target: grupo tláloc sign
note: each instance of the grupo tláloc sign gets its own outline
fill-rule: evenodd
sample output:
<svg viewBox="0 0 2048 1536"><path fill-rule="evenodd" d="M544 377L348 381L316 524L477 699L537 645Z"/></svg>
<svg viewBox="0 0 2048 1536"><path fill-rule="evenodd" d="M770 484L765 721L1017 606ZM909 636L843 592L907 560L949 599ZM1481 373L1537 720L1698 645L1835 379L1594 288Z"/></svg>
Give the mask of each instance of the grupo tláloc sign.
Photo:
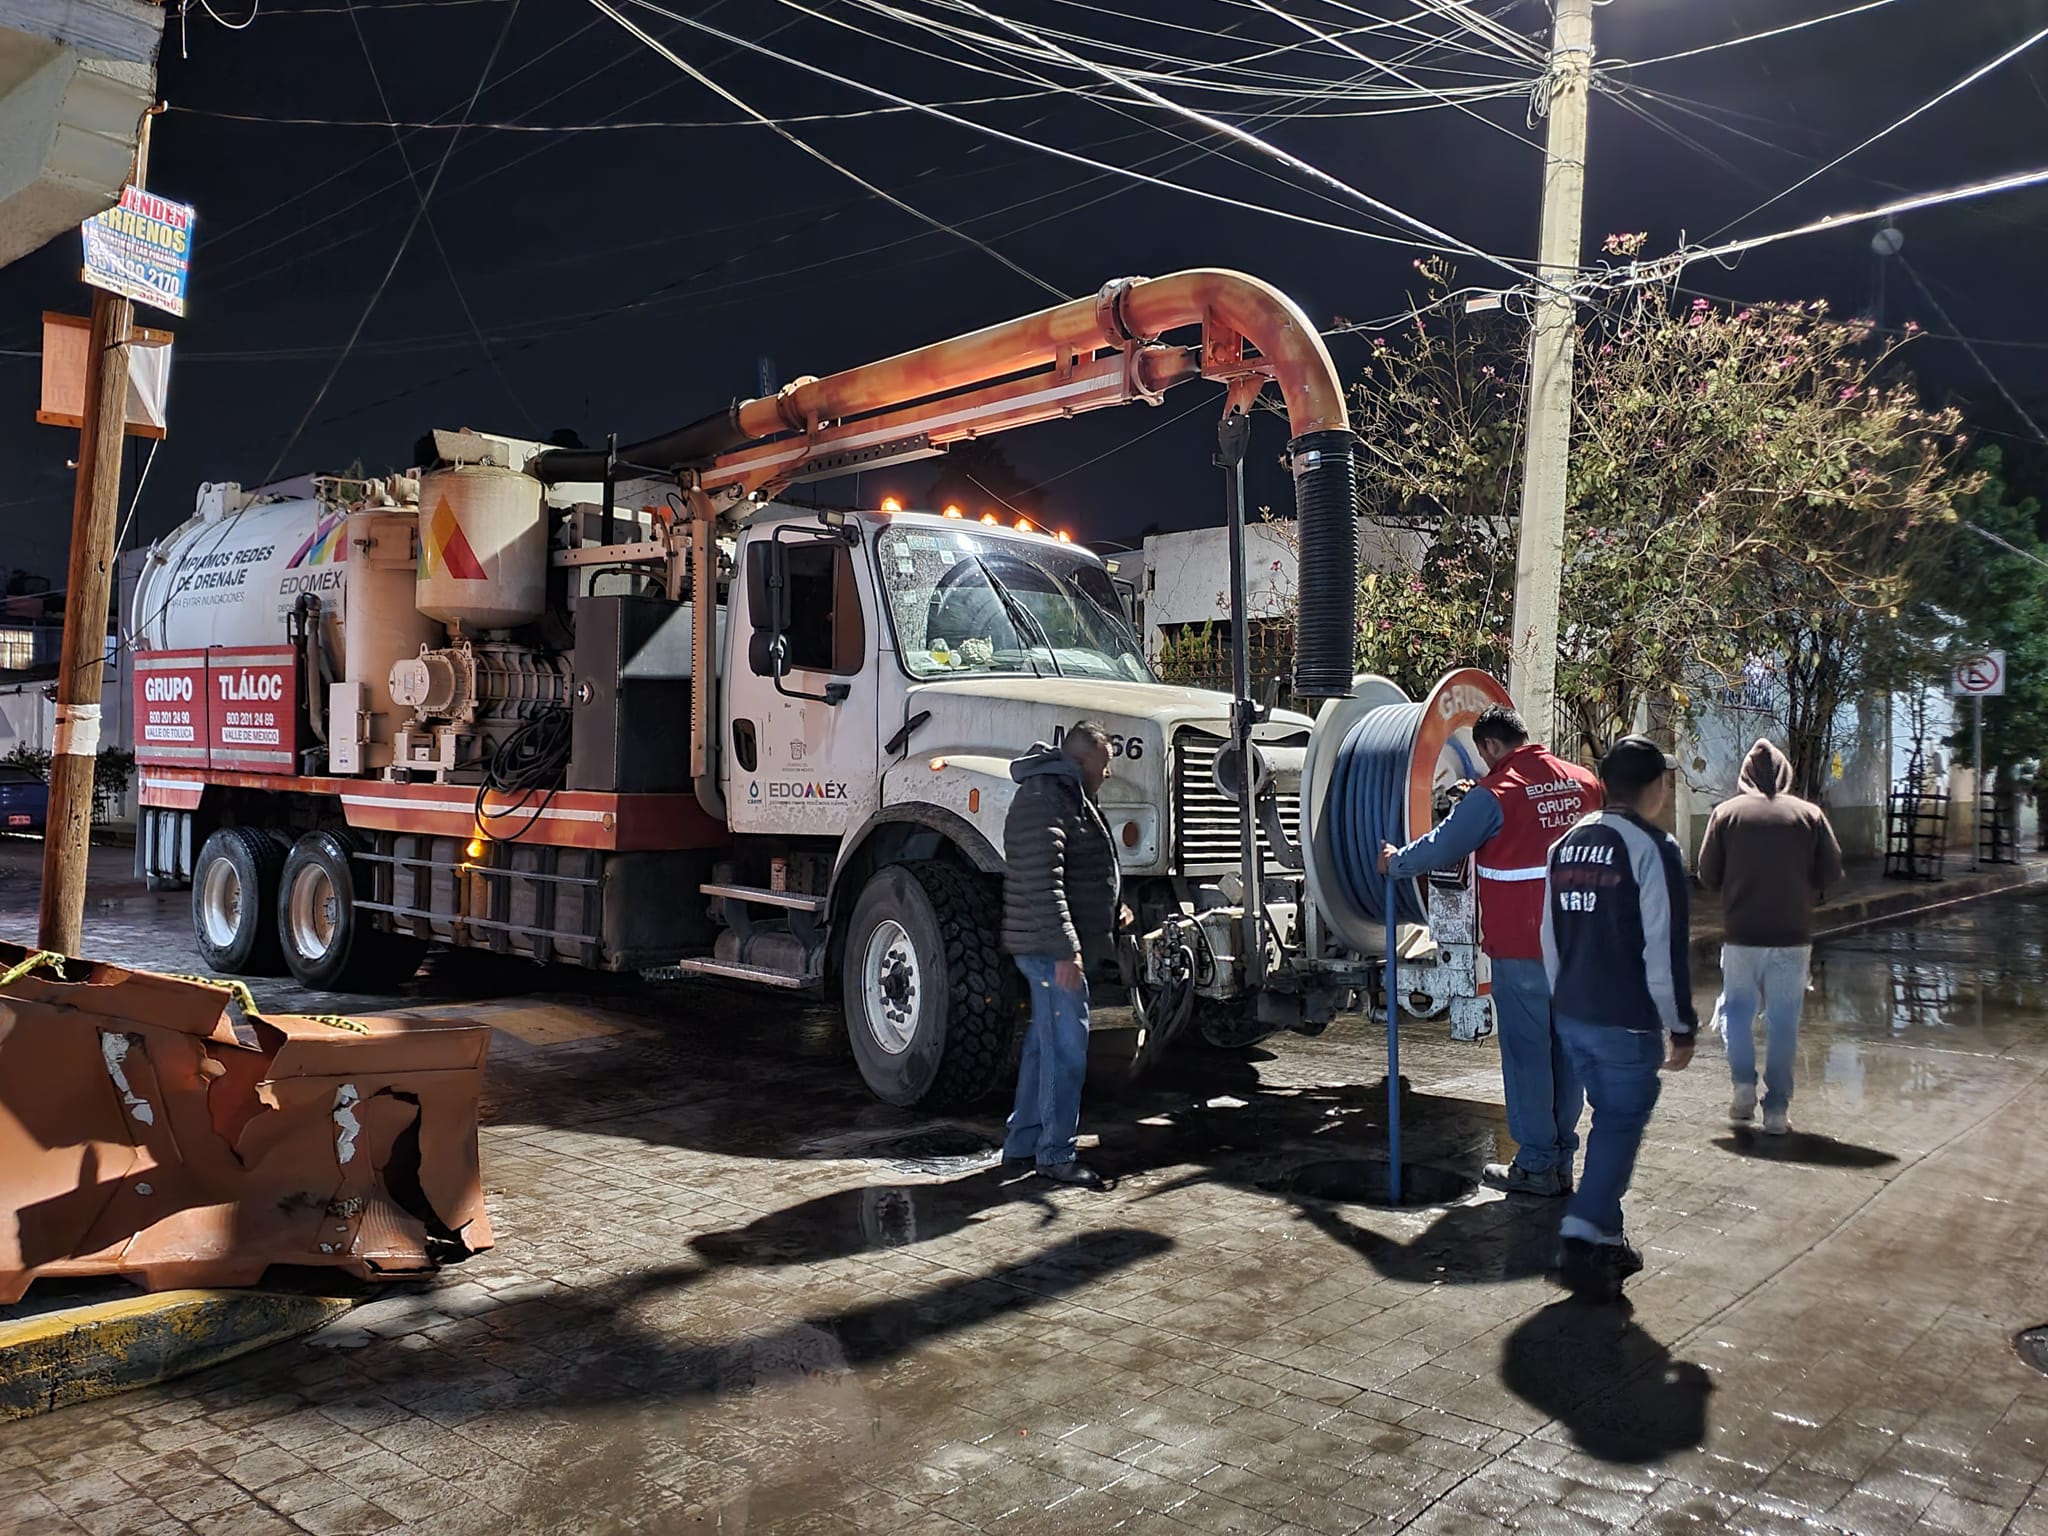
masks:
<svg viewBox="0 0 2048 1536"><path fill-rule="evenodd" d="M300 744L298 657L292 648L284 646L148 652L138 655L132 671L138 762L278 774L295 772Z"/></svg>

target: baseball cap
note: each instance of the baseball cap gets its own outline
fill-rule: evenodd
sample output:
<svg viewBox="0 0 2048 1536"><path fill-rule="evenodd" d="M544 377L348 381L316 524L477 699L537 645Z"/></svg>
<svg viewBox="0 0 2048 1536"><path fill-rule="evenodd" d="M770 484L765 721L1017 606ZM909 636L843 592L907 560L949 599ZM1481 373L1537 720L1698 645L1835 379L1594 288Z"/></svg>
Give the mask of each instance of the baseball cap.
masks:
<svg viewBox="0 0 2048 1536"><path fill-rule="evenodd" d="M1611 788L1628 791L1644 787L1677 767L1676 759L1668 755L1653 741L1643 735L1628 735L1614 742L1599 763L1599 776Z"/></svg>

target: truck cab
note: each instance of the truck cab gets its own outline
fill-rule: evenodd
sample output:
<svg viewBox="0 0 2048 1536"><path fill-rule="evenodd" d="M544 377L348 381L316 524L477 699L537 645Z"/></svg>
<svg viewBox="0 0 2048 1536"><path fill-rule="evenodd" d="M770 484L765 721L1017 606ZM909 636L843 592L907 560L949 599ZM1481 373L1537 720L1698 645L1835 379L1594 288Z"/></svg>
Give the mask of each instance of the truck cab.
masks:
<svg viewBox="0 0 2048 1536"><path fill-rule="evenodd" d="M1216 785L1213 763L1229 732L1229 696L1157 682L1106 567L1094 554L1036 527L917 512L844 512L770 506L747 521L734 552L720 709L719 787L734 845L713 886L725 926L712 957L683 964L686 971L810 988L839 981L855 1054L871 1087L894 1102L974 1096L1003 1071L1016 1008L1014 968L997 944L1011 760L1086 720L1108 730L1115 761L1100 796L1141 931L1223 901L1215 882L1239 867L1237 809ZM1278 713L1259 728L1260 741L1282 749L1306 742L1308 718Z"/></svg>

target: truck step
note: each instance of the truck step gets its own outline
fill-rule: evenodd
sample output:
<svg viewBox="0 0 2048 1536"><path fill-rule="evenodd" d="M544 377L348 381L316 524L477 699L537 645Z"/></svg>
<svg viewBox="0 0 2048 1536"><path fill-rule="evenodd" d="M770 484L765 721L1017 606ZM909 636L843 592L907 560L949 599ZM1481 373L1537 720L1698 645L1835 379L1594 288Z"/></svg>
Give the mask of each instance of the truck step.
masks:
<svg viewBox="0 0 2048 1536"><path fill-rule="evenodd" d="M661 968L663 978L670 973L687 976L698 976L746 982L785 989L800 990L816 986L821 978L795 974L763 967L704 959L691 958L677 961L673 966Z"/></svg>
<svg viewBox="0 0 2048 1536"><path fill-rule="evenodd" d="M704 895L751 904L773 906L795 911L818 913L824 911L827 898L811 894L723 884L705 884L699 888Z"/></svg>

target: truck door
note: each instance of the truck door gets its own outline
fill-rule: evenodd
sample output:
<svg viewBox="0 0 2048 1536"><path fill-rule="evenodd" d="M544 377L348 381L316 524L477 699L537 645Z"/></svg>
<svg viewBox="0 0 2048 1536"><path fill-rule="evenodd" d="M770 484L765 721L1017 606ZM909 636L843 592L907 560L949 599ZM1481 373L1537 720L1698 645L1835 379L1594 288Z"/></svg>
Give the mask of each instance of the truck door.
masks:
<svg viewBox="0 0 2048 1536"><path fill-rule="evenodd" d="M859 827L877 808L877 688L873 658L876 617L857 524L832 529L784 522L751 529L742 547L742 578L732 632L726 750L728 823L736 834L839 837Z"/></svg>

